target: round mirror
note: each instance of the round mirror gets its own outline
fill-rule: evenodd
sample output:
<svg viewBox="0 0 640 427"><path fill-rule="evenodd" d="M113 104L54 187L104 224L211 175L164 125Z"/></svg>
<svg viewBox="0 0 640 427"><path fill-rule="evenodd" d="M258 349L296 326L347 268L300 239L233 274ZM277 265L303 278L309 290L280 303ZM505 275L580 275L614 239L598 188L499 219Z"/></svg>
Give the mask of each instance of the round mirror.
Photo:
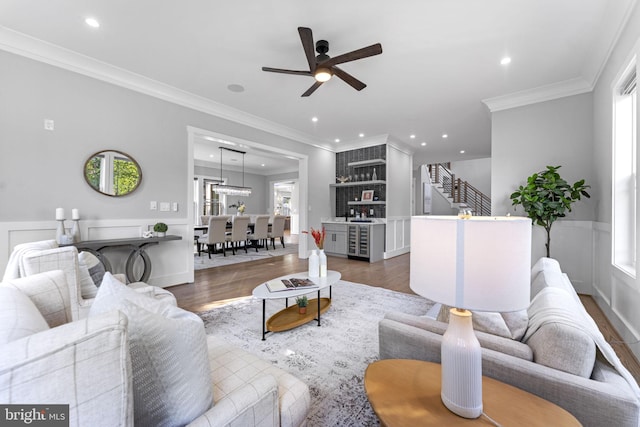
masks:
<svg viewBox="0 0 640 427"><path fill-rule="evenodd" d="M114 150L109 150L96 153L89 157L84 166L84 177L88 184L95 190L103 194L116 197L126 195L134 191L140 184L142 177L142 172L138 163L131 157L125 153Z"/></svg>

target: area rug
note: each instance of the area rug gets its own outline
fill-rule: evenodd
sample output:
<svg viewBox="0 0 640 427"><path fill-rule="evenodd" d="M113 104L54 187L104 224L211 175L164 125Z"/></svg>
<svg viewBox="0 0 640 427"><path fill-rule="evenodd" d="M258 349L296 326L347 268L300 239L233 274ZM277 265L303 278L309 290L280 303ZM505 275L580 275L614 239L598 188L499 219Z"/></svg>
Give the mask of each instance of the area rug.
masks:
<svg viewBox="0 0 640 427"><path fill-rule="evenodd" d="M228 265L245 262L258 260L290 254L298 254L298 244L287 243L285 249L278 243L276 243L276 250L270 247L268 251L261 247L256 253L255 248L249 248L246 254L243 249L236 250L236 255L233 255L232 251L228 249L225 257L223 254L211 254L211 260L206 252L202 252L200 256L196 253L194 256L194 269L199 270Z"/></svg>
<svg viewBox="0 0 640 427"><path fill-rule="evenodd" d="M368 401L364 390L363 379L366 367L378 358L378 323L388 311L397 311L417 315L425 315L435 304L419 296L396 292L381 288L339 280L332 288L332 305L321 317L321 327L314 321L289 331L267 334L265 342L261 340L262 300L252 297L243 298L199 314L204 320L207 334L215 335L256 355L291 373L309 385L312 400L308 423L308 427L363 426L375 426L379 423ZM284 308L284 300L267 300L267 317ZM328 296L328 288L322 291L322 297Z"/></svg>

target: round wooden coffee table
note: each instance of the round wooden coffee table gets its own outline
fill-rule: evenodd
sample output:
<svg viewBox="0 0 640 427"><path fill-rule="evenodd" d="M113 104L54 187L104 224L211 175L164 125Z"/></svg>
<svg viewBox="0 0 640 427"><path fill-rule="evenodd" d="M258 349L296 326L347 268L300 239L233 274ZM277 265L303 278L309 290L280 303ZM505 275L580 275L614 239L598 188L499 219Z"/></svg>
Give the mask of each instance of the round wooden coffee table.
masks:
<svg viewBox="0 0 640 427"><path fill-rule="evenodd" d="M468 419L457 416L446 408L440 399L441 383L441 366L435 363L413 360L387 359L371 363L365 372L364 383L367 396L375 412L383 426L391 427L402 426L442 426L493 425L487 418ZM537 396L491 378L483 377L483 412L500 424L506 426L522 425L533 426L559 426L568 427L581 425L570 413L556 405Z"/></svg>

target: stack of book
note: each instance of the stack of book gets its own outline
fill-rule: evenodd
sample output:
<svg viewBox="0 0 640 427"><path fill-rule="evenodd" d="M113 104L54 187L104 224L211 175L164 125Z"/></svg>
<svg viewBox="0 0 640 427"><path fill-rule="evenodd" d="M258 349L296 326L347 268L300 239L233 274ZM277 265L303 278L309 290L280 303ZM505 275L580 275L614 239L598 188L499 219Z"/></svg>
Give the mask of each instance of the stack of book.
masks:
<svg viewBox="0 0 640 427"><path fill-rule="evenodd" d="M270 292L274 292L291 290L300 289L311 289L318 288L318 285L306 278L303 279L299 278L292 278L288 279L284 279L272 280L265 283Z"/></svg>

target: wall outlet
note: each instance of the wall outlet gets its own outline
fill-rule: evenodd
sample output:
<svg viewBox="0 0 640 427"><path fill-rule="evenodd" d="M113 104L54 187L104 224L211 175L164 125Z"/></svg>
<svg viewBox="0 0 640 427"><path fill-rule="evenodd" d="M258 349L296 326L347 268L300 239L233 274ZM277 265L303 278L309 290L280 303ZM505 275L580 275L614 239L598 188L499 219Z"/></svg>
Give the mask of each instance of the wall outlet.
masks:
<svg viewBox="0 0 640 427"><path fill-rule="evenodd" d="M179 211L178 210L178 204L177 202L173 202L172 205L172 210L175 212Z"/></svg>
<svg viewBox="0 0 640 427"><path fill-rule="evenodd" d="M157 207L157 202L155 201L151 201L150 204L150 210L157 210L158 206Z"/></svg>
<svg viewBox="0 0 640 427"><path fill-rule="evenodd" d="M54 120L50 119L44 119L44 129L47 130L53 131L54 129Z"/></svg>
<svg viewBox="0 0 640 427"><path fill-rule="evenodd" d="M170 210L170 203L168 202L160 202L160 211L165 212L171 211Z"/></svg>

